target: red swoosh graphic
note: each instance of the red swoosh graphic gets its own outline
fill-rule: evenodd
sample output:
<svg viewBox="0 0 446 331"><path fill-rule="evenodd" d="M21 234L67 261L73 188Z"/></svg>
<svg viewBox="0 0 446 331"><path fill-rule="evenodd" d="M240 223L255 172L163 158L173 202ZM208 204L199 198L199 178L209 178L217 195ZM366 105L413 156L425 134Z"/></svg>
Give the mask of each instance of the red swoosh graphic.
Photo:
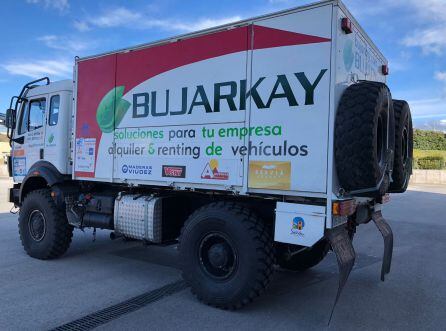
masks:
<svg viewBox="0 0 446 331"><path fill-rule="evenodd" d="M113 54L78 62L78 71L76 129L76 138L85 137L96 138L96 150L97 152L102 133L99 128L96 121L96 109L104 95L115 86L125 86L124 94L141 83L164 72L189 64L229 54L245 51L287 46L329 42L332 39L255 25L251 25L217 32L178 41L122 53ZM94 173L82 172L74 172L77 177L94 177Z"/></svg>

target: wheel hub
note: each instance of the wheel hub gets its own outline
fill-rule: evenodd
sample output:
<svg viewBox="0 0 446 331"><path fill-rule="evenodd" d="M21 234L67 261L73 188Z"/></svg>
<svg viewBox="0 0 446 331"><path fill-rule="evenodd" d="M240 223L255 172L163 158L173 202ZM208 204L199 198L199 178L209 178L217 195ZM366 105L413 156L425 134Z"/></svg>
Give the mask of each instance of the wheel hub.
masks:
<svg viewBox="0 0 446 331"><path fill-rule="evenodd" d="M230 253L224 244L215 244L210 247L210 248L208 252L208 256L210 264L214 267L217 268L221 268L225 266L228 262L228 256Z"/></svg>
<svg viewBox="0 0 446 331"><path fill-rule="evenodd" d="M31 238L35 241L40 242L44 237L46 233L46 221L44 216L42 212L38 210L33 210L35 211L32 211L28 219L28 227Z"/></svg>
<svg viewBox="0 0 446 331"><path fill-rule="evenodd" d="M232 275L236 267L237 257L235 250L231 243L223 234L217 233L211 233L204 237L200 242L199 253L200 262L202 270L212 277L218 279L227 279Z"/></svg>

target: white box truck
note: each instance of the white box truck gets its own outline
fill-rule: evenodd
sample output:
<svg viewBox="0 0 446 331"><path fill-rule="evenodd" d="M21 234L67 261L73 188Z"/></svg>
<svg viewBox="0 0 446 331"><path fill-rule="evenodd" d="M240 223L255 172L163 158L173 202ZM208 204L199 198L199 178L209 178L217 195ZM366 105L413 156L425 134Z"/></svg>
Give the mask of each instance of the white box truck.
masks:
<svg viewBox="0 0 446 331"><path fill-rule="evenodd" d="M177 243L184 278L201 301L217 307L235 309L249 303L267 287L276 265L289 270L304 270L318 264L331 248L336 253L340 271L339 294L353 266L355 255L351 241L357 226L373 220L383 235L385 244L381 279L389 272L393 245L392 230L382 217L381 209L390 192L405 192L411 174L412 154L412 127L409 107L405 101L393 100L386 85L387 61L341 2L336 0L321 2L147 44L75 60L72 80L52 82L45 78L28 83L18 95L12 98L5 122L11 142L10 172L15 184L10 191L10 201L20 208L19 223L20 237L26 252L36 259L51 259L63 255L70 245L73 229L96 228L113 230L112 235L136 239L154 244Z"/></svg>

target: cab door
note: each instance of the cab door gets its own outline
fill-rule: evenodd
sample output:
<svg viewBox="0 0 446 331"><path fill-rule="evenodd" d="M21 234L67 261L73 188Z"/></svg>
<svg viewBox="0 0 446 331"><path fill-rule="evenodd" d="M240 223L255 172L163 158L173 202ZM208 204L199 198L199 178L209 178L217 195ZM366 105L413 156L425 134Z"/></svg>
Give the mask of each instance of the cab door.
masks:
<svg viewBox="0 0 446 331"><path fill-rule="evenodd" d="M21 182L26 175L33 164L44 158L45 117L47 106L47 94L30 98L22 107L19 117L17 129L14 136L14 140L12 148L12 167L13 177L15 182Z"/></svg>
<svg viewBox="0 0 446 331"><path fill-rule="evenodd" d="M71 100L72 96L71 92L65 91L59 91L49 94L49 99L48 110L45 125L45 144L44 160L50 163L62 174L70 173L68 160L69 148L69 130L68 125L71 112Z"/></svg>

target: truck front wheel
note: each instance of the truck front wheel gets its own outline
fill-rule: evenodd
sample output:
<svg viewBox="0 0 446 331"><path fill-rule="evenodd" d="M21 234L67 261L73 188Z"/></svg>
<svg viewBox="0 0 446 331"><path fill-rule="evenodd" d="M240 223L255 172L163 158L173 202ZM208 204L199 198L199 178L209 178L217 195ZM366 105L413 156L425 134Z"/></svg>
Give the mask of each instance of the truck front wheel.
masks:
<svg viewBox="0 0 446 331"><path fill-rule="evenodd" d="M209 305L225 309L237 309L249 303L256 297L261 294L269 283L273 273L274 261L273 242L269 230L260 219L253 214L250 210L232 202L217 202L204 206L191 215L183 228L180 240L179 251L183 277L190 285L193 293L203 302Z"/></svg>
<svg viewBox="0 0 446 331"><path fill-rule="evenodd" d="M19 232L21 241L24 248L28 255L35 258L44 260L56 258L64 254L70 245L73 233L73 227L69 225L65 215L56 205L51 197L49 189L39 189L31 192L27 194L20 209L19 220Z"/></svg>

